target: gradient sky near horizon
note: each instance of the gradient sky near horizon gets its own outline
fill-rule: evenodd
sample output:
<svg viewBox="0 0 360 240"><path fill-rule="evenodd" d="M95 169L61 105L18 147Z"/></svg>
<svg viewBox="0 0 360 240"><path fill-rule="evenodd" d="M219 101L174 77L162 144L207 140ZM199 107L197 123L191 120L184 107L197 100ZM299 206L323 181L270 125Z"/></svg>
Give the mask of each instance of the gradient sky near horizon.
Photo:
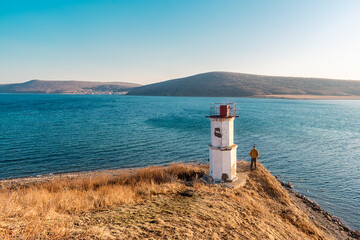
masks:
<svg viewBox="0 0 360 240"><path fill-rule="evenodd" d="M0 0L0 83L24 82L33 79L61 80L118 81L134 82L144 84L211 71L226 71L283 76L316 77L360 80L360 0L304 0L300 1L290 0L259 1L221 0L86 0Z"/></svg>

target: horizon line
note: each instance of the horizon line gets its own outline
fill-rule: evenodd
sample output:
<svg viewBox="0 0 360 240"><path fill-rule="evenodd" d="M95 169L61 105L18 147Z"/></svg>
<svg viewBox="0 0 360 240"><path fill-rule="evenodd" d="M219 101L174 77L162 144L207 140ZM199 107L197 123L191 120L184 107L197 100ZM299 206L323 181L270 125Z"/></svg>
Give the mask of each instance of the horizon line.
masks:
<svg viewBox="0 0 360 240"><path fill-rule="evenodd" d="M251 75L267 77L293 78L308 79L325 80L346 81L360 81L360 79L347 79L333 78L319 77L305 76L307 77L301 76L302 77L296 76L274 75L259 74L253 73L242 72L226 71L207 71L209 72L204 72L188 75L181 77L174 77L170 79L162 80L156 82L152 82L144 84L139 83L135 82L124 81L114 80L115 81L109 80L102 81L96 80L87 80L65 79L42 79L34 78L26 81L20 82L0 83L0 85L16 84L27 83L25 82L36 81L66 81L71 82L69 81L84 82L93 82L114 83L126 83L144 85L148 85L163 82L172 80L185 78L198 75L212 73L231 73L236 74Z"/></svg>

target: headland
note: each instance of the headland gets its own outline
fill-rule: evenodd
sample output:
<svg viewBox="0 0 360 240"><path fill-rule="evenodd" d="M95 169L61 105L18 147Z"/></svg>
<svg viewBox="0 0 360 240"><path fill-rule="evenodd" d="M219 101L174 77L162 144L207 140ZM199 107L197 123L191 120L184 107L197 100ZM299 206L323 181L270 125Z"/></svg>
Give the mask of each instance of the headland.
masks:
<svg viewBox="0 0 360 240"><path fill-rule="evenodd" d="M247 175L246 184L238 188L224 187L218 184L209 184L202 180L208 170L208 164L186 164L178 163L165 166L156 166L138 169L118 170L111 170L43 176L34 178L21 178L0 181L0 239L179 239L351 239L359 239L359 232L350 230L338 219L330 215L309 199L291 190L291 184L281 183L259 163L256 171L249 171L249 162L238 162L237 172Z"/></svg>

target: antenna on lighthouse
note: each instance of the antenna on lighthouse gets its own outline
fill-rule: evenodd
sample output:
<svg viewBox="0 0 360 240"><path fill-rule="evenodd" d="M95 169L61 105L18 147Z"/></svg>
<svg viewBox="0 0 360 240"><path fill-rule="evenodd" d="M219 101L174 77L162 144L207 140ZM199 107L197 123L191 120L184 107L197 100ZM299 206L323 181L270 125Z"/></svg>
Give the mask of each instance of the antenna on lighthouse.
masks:
<svg viewBox="0 0 360 240"><path fill-rule="evenodd" d="M236 103L212 103L210 110L210 116L206 116L211 120L211 144L209 145L210 175L215 181L235 181L237 178L236 172L237 148L238 147L234 142L234 120L236 116Z"/></svg>

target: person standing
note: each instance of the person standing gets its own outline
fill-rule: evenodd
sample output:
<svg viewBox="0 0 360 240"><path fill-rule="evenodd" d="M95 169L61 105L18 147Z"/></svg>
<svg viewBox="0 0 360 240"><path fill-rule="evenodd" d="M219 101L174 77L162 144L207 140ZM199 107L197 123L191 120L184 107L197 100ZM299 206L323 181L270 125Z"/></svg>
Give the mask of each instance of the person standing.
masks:
<svg viewBox="0 0 360 240"><path fill-rule="evenodd" d="M250 170L252 170L254 164L254 169L256 169L256 162L259 155L259 151L255 148L257 147L255 145L252 150L251 150L249 154L251 158L251 161Z"/></svg>

